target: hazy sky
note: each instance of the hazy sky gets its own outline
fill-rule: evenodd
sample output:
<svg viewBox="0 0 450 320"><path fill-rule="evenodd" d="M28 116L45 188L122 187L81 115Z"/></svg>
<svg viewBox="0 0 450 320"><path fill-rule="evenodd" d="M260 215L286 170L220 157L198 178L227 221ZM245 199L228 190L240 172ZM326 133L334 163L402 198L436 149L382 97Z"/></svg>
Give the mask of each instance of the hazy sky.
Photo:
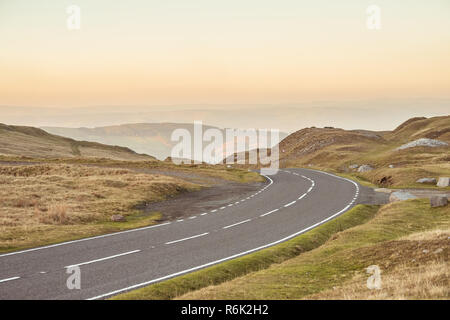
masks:
<svg viewBox="0 0 450 320"><path fill-rule="evenodd" d="M131 105L217 103L293 103L310 99L359 99L383 97L450 97L450 0L373 0L308 0L144 0L111 1L101 0L0 0L0 105L48 106ZM366 9L371 3L381 7L381 31L368 30ZM81 30L68 30L66 7L72 3L81 7Z"/></svg>

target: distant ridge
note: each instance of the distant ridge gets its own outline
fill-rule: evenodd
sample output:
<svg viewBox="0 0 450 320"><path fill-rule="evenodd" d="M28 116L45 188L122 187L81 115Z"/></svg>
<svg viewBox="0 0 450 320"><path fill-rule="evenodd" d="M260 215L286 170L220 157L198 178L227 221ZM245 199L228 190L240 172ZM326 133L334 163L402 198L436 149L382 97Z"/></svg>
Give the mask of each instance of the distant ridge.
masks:
<svg viewBox="0 0 450 320"><path fill-rule="evenodd" d="M51 134L41 129L33 127L8 125L0 123L0 155L15 156L25 156L39 158L65 158L78 157L101 158L107 158L117 160L144 161L155 160L154 157L144 154L139 154L126 147L114 146L94 142L78 141L73 139Z"/></svg>

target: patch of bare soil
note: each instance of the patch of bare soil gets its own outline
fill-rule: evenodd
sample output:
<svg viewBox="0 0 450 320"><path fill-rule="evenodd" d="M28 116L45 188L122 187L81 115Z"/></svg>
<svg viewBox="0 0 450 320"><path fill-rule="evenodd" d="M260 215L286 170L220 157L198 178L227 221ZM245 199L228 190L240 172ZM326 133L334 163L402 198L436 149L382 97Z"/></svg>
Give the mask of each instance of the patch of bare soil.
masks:
<svg viewBox="0 0 450 320"><path fill-rule="evenodd" d="M162 214L161 221L165 221L177 219L194 215L205 212L246 197L260 189L265 183L243 183L231 182L222 180L222 183L196 191L183 193L174 196L170 199L152 203L144 204L140 207L146 214L157 211Z"/></svg>

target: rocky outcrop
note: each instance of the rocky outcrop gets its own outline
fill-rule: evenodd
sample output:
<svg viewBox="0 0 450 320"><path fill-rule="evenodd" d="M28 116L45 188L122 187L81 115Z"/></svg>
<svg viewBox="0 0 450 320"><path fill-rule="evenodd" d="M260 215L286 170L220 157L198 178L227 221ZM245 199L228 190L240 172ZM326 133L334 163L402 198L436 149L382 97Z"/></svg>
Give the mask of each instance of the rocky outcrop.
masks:
<svg viewBox="0 0 450 320"><path fill-rule="evenodd" d="M437 186L440 187L446 187L450 186L450 177L439 177L439 179L437 183Z"/></svg>
<svg viewBox="0 0 450 320"><path fill-rule="evenodd" d="M438 181L434 178L423 178L419 179L415 182L418 183L427 184L431 184L435 185L437 182Z"/></svg>
<svg viewBox="0 0 450 320"><path fill-rule="evenodd" d="M448 204L448 198L444 196L434 196L430 198L430 203L431 207L440 207L447 206Z"/></svg>
<svg viewBox="0 0 450 320"><path fill-rule="evenodd" d="M421 139L416 140L403 145L395 149L396 150L401 150L409 148L421 146L430 147L437 147L448 146L448 143L443 141L432 139L425 138L421 138Z"/></svg>
<svg viewBox="0 0 450 320"><path fill-rule="evenodd" d="M358 169L357 171L360 172L365 172L372 171L374 168L369 165L361 165Z"/></svg>
<svg viewBox="0 0 450 320"><path fill-rule="evenodd" d="M120 215L112 215L111 217L111 221L116 222L125 222L126 220L124 216Z"/></svg>
<svg viewBox="0 0 450 320"><path fill-rule="evenodd" d="M416 199L417 197L412 194L408 192L398 191L391 193L389 200L391 202L402 201L412 199Z"/></svg>

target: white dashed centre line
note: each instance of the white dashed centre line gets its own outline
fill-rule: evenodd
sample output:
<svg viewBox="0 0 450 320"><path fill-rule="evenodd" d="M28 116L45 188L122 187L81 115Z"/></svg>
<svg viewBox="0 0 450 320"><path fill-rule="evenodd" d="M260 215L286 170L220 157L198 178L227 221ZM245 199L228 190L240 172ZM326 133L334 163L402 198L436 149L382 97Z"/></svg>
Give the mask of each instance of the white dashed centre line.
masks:
<svg viewBox="0 0 450 320"><path fill-rule="evenodd" d="M81 263L68 266L64 267L66 268L70 268L71 267L85 265L89 264L106 260L112 259L118 257L135 253L142 251L140 250L133 250L135 251L131 251L115 255L103 258L93 260Z"/></svg>
<svg viewBox="0 0 450 320"><path fill-rule="evenodd" d="M251 221L253 219L248 219L243 221L242 221L234 224L223 227L223 229L227 229L241 224Z"/></svg>
<svg viewBox="0 0 450 320"><path fill-rule="evenodd" d="M0 284L1 283L14 280L19 279L21 278L19 277L13 277L9 278L0 280Z"/></svg>
<svg viewBox="0 0 450 320"><path fill-rule="evenodd" d="M275 209L273 210L268 212L264 214L260 215L260 217L263 217L270 214L275 212L279 210L280 209Z"/></svg>
<svg viewBox="0 0 450 320"><path fill-rule="evenodd" d="M210 233L208 232L207 232L197 235L181 239L168 242L164 243L167 245L179 242L184 241L191 239L192 239L204 236Z"/></svg>
<svg viewBox="0 0 450 320"><path fill-rule="evenodd" d="M300 200L306 196L308 194L306 193L304 194L297 199Z"/></svg>
<svg viewBox="0 0 450 320"><path fill-rule="evenodd" d="M293 201L289 203L285 205L284 206L284 207L288 207L296 203L296 201Z"/></svg>

